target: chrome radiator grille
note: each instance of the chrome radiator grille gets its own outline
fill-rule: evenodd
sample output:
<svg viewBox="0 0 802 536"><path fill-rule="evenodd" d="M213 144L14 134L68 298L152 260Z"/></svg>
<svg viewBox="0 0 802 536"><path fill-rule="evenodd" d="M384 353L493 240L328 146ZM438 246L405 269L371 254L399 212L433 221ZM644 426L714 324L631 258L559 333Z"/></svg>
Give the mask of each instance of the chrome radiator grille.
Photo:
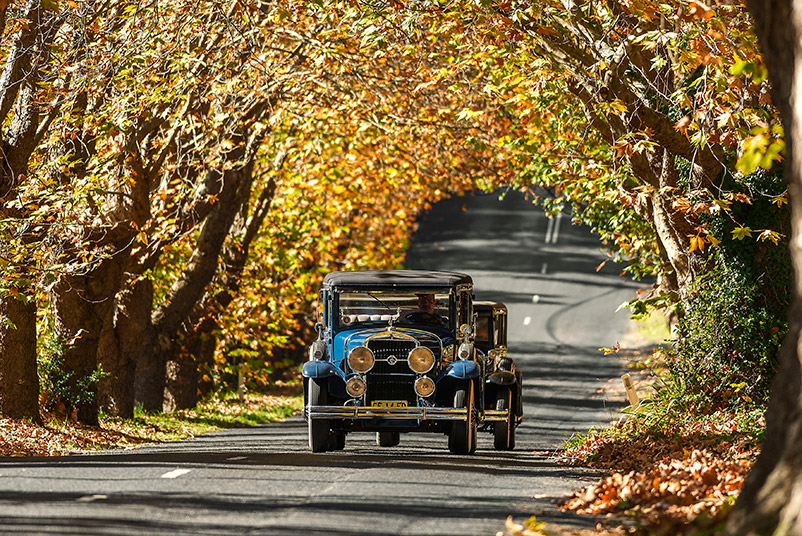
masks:
<svg viewBox="0 0 802 536"><path fill-rule="evenodd" d="M368 405L375 400L382 400L407 401L409 405L416 405L417 400L414 390L415 375L410 369L407 362L407 355L416 345L415 341L392 339L376 339L368 342L368 346L375 356L376 361L372 370L366 374L366 401Z"/></svg>

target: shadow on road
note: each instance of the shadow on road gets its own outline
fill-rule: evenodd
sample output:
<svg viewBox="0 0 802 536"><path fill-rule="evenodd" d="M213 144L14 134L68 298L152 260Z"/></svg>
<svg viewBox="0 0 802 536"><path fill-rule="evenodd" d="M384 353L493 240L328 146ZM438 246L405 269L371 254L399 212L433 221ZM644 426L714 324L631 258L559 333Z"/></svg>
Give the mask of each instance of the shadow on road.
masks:
<svg viewBox="0 0 802 536"><path fill-rule="evenodd" d="M191 441L114 452L51 458L0 458L0 532L11 534L195 535L242 534L284 535L301 533L345 536L386 534L487 535L502 529L505 516L513 515L518 523L537 513L538 519L563 526L592 528L596 520L560 512L553 502L599 475L587 469L559 465L551 455L568 437L616 418L624 397L610 397L605 388L624 371L621 361L600 355L599 346L611 346L629 329L625 313L614 313L620 303L632 297L638 285L618 277L622 267L604 261L598 240L585 228L570 225L567 216L549 223L542 212L513 191L502 200L483 195L444 200L422 218L406 260L409 268L465 271L473 276L477 298L502 300L509 306L509 353L524 373L524 421L519 428L516 451L495 452L491 435L480 432L479 449L474 457L448 454L446 437L434 434L404 434L400 446L386 450L376 446L373 434L349 434L344 451L314 455L308 451L305 424L300 417L269 425L204 435ZM183 476L169 477L178 468Z"/></svg>

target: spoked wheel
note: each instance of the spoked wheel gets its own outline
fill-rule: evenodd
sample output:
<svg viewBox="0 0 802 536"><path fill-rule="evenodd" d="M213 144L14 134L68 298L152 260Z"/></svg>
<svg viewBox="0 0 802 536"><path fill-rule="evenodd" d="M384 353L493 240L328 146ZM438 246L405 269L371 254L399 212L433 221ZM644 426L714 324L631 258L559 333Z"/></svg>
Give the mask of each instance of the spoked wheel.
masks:
<svg viewBox="0 0 802 536"><path fill-rule="evenodd" d="M388 431L384 431L380 432L377 432L376 440L378 445L382 447L392 447L397 446L400 442L400 432Z"/></svg>
<svg viewBox="0 0 802 536"><path fill-rule="evenodd" d="M512 394L511 389L503 389L497 394L496 403L496 411L502 411L509 410L509 414L506 420L502 421L495 421L494 426L494 448L497 450L513 450L515 443L515 428L513 411L511 410Z"/></svg>
<svg viewBox="0 0 802 536"><path fill-rule="evenodd" d="M454 408L466 408L468 413L466 421L453 421L449 435L449 450L455 454L472 454L476 451L477 435L477 425L474 413L474 393L473 384L469 383L466 387L461 387L455 392L454 401Z"/></svg>
<svg viewBox="0 0 802 536"><path fill-rule="evenodd" d="M328 419L312 418L308 417L308 431L309 447L312 452L324 452L329 449L330 424ZM323 405L327 405L328 396L327 387L324 381L312 378L308 380L308 403L310 406Z"/></svg>

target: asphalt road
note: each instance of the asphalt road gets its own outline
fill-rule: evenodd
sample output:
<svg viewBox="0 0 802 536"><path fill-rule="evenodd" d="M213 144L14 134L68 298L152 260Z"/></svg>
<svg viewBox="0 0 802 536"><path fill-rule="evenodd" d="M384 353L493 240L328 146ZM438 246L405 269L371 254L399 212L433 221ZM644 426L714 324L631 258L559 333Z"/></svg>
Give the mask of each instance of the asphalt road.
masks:
<svg viewBox="0 0 802 536"><path fill-rule="evenodd" d="M525 422L519 427L516 451L496 453L490 434L480 434L479 450L472 456L449 455L445 436L404 434L399 448L377 448L372 435L349 435L345 451L313 455L307 450L305 424L298 417L276 424L211 434L191 441L136 450L54 458L0 459L0 532L7 534L197 535L240 534L277 535L297 534L362 535L495 535L509 514L519 522L536 513L541 520L575 526L591 523L559 512L552 502L596 476L590 471L556 464L550 453L572 434L612 420L623 401L599 390L622 373L622 364L596 350L625 338L629 325L625 313L614 313L620 303L632 297L636 286L618 277L619 267L608 265L597 273L596 266L603 260L597 240L584 228L571 226L567 217L550 221L514 192L500 202L497 196L462 197L439 203L422 221L408 256L408 267L465 271L474 276L477 298L502 300L509 306L511 354L525 373Z"/></svg>

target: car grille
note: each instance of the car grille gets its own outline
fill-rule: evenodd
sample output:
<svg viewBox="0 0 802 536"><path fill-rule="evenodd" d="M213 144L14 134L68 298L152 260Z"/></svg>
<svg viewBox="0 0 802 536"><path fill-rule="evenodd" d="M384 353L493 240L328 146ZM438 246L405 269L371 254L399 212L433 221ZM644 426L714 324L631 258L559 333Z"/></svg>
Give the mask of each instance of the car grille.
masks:
<svg viewBox="0 0 802 536"><path fill-rule="evenodd" d="M404 400L410 405L416 405L417 399L414 390L415 373L410 370L407 360L407 355L416 345L415 341L392 339L375 339L368 342L368 346L375 356L376 361L372 370L366 374L366 403L370 404L373 400L392 400L397 401ZM396 360L395 364L391 364L387 361L391 356L395 356Z"/></svg>

